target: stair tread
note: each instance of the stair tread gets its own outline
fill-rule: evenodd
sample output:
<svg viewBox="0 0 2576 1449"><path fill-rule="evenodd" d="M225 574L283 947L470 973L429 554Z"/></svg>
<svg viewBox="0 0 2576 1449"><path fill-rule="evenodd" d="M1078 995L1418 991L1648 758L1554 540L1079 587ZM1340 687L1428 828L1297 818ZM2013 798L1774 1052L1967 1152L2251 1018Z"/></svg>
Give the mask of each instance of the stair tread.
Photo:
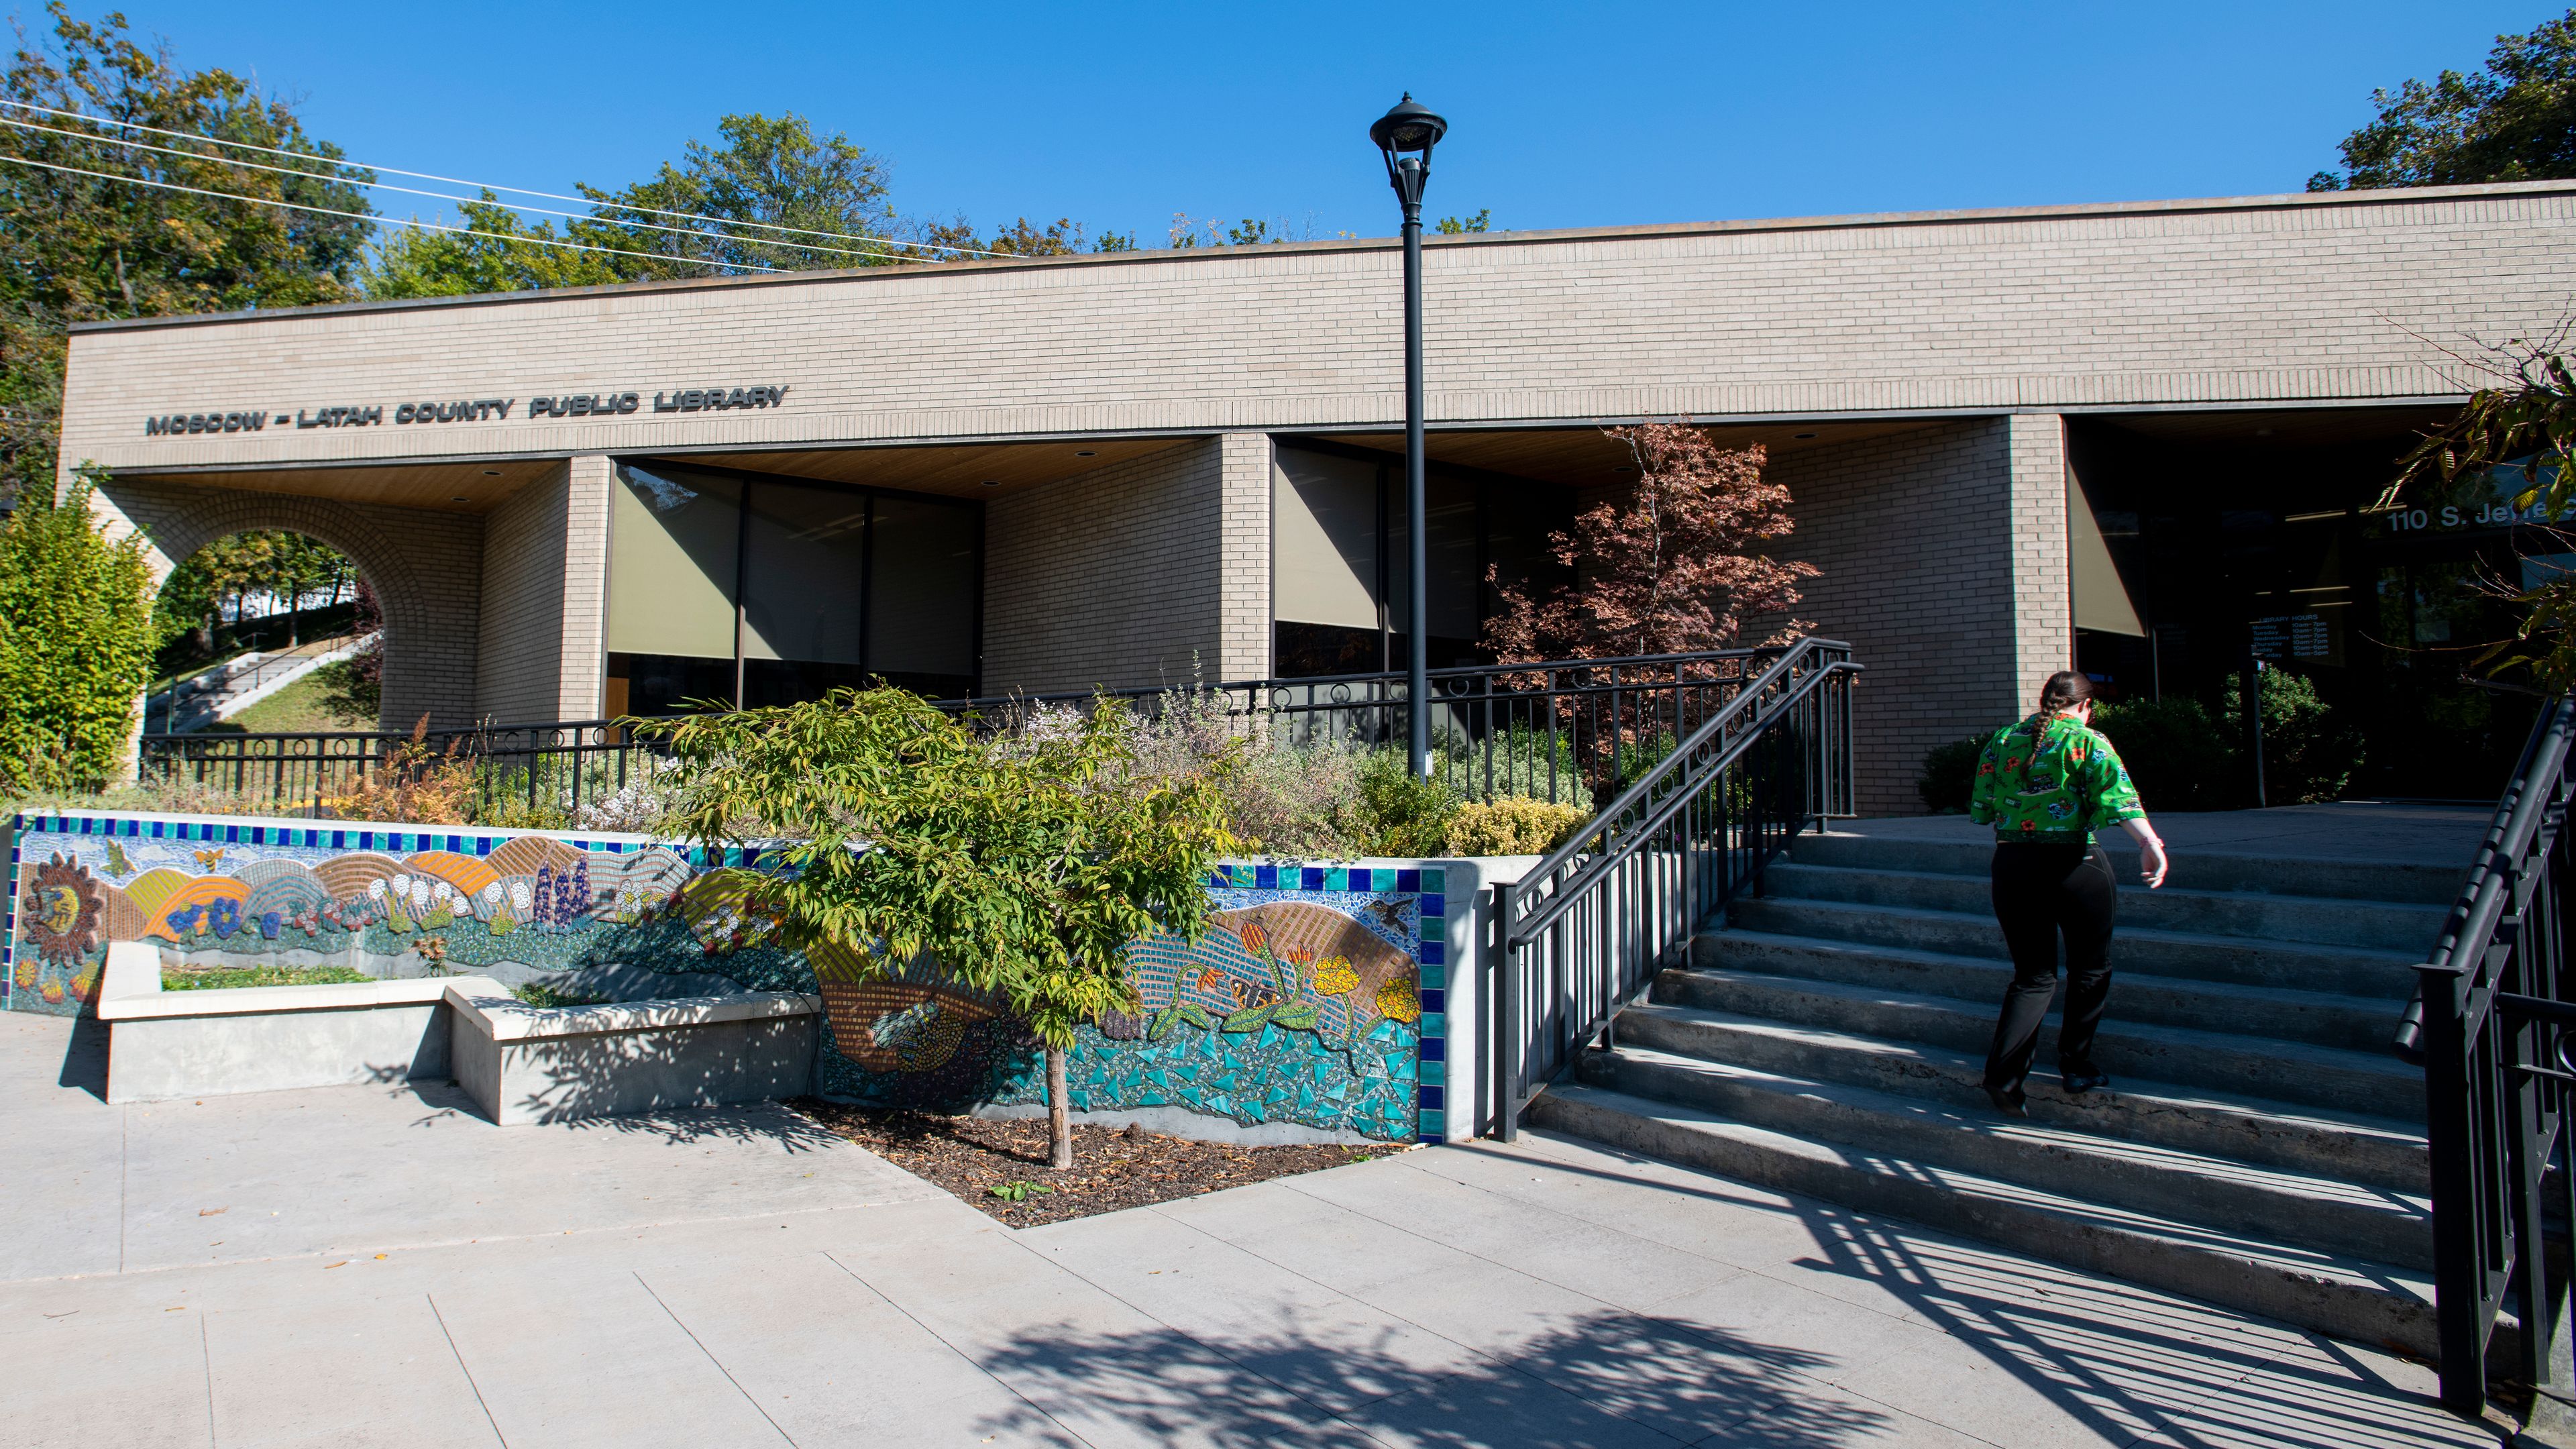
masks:
<svg viewBox="0 0 2576 1449"><path fill-rule="evenodd" d="M2123 1077L2112 1088L2125 1098L2164 1107L2224 1111L2264 1117L2291 1127L2381 1137L2419 1145L2425 1140L2423 1129L2399 1119L2329 1110L2252 1096ZM1982 1076L1981 1057L1934 1045L1675 1004L1648 1002L1629 1006L1624 1011L1710 1024L1838 1050L1943 1064L1971 1076Z"/></svg>
<svg viewBox="0 0 2576 1449"><path fill-rule="evenodd" d="M1926 1131L1977 1133L2013 1143L2232 1183L2345 1209L2380 1213L2429 1225L2429 1200L2423 1196L2367 1187L2337 1179L2159 1145L2123 1140L2047 1124L1955 1109L1928 1099L1909 1097L1860 1086L1806 1078L1645 1047L1620 1046L1615 1050L1632 1060L1722 1078L1772 1092L1795 1093L1880 1114L1914 1119Z"/></svg>
<svg viewBox="0 0 2576 1449"><path fill-rule="evenodd" d="M2384 947L2323 944L2277 938L2122 926L2113 939L2133 939L2175 944L2197 944L2239 949L2251 946L2298 955L2358 958L2399 965L2413 965L2422 959L2421 953ZM1875 915L1946 924L1969 923L1992 924L1992 915L1916 907L1777 896L1757 898L1760 904L1848 915Z"/></svg>
<svg viewBox="0 0 2576 1449"><path fill-rule="evenodd" d="M2429 1303L2433 1297L2429 1279L2410 1270L2340 1254L2233 1236L2215 1229L2068 1196L1975 1173L1869 1152L1851 1151L1826 1142L1743 1123L1694 1108L1581 1084L1555 1083L1546 1092L1567 1101L1657 1121L1683 1131L1728 1138L1848 1170L1933 1184L1964 1199L1982 1199L2055 1215L2200 1252L2220 1254L2264 1267Z"/></svg>
<svg viewBox="0 0 2576 1449"><path fill-rule="evenodd" d="M2122 879L2118 884L2123 897L2134 899L2165 898L2314 906L2340 910L2358 906L2418 916L2437 928L2447 912L2445 905L2421 902L2364 900L2345 897L2267 893L2172 886L2149 889L2138 883ZM1801 862L1793 859L1773 862L1766 870L1766 877L1795 879L1802 875L1853 875L1901 880L1985 882L1989 877L1983 872L1930 871Z"/></svg>
<svg viewBox="0 0 2576 1449"><path fill-rule="evenodd" d="M2116 1019L2103 1028L2128 1036L2230 1050L2244 1050L2250 1043L2277 1057L2406 1080L2420 1080L2420 1070L2395 1056L2257 1035L2220 1032ZM1770 984L1785 983L1817 995L1965 1013L1991 1021L1996 1011L1996 1002L1856 985L1777 973L1732 970L1720 967L1696 966L1669 968L1667 975L1694 976ZM1810 948L1880 955L1914 954L1930 957L1937 953L1909 953L1818 938L1770 936L1775 940ZM1730 932L1749 938L1758 933Z"/></svg>
<svg viewBox="0 0 2576 1449"><path fill-rule="evenodd" d="M2403 1005L2390 997L2287 987L2251 985L2114 965L2114 978L2152 979L2166 988L2253 1001L2273 1000L2310 1006L2386 1013L2392 1037ZM1945 969L1986 971L2009 977L2012 967L2007 958L1969 955L1748 928L1699 933L1711 941L1737 940L1757 944L1852 956L1908 961Z"/></svg>

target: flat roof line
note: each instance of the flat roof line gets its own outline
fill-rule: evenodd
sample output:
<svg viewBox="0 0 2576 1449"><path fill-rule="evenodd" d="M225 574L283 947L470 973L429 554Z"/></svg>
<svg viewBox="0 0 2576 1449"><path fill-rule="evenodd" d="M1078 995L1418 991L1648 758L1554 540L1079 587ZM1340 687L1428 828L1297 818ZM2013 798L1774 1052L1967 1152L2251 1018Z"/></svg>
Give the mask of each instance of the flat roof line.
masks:
<svg viewBox="0 0 2576 1449"><path fill-rule="evenodd" d="M1430 247L1528 246L1744 233L1926 227L2072 219L2349 207L2374 207L2503 196L2576 195L2576 179L2205 198L1675 223L1425 236ZM597 286L80 322L70 325L71 333L109 332L450 307L475 307L624 294L878 281L978 272L1256 258L1321 253L1391 251L1400 245L1393 236L1207 248L1190 248L811 271L784 274L633 282Z"/></svg>

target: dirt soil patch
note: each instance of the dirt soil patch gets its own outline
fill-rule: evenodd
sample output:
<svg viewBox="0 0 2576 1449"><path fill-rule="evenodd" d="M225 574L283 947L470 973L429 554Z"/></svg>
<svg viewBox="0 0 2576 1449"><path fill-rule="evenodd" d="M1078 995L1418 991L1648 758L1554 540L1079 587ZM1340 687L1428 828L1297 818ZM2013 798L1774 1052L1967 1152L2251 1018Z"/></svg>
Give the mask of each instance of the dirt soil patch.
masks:
<svg viewBox="0 0 2576 1449"><path fill-rule="evenodd" d="M1060 1174L1048 1169L1048 1128L1045 1118L988 1119L872 1109L806 1098L791 1104L821 1124L1014 1227L1032 1226L1190 1197L1209 1192L1385 1156L1408 1149L1396 1144L1241 1147L1151 1133L1139 1127L1073 1126L1075 1168Z"/></svg>

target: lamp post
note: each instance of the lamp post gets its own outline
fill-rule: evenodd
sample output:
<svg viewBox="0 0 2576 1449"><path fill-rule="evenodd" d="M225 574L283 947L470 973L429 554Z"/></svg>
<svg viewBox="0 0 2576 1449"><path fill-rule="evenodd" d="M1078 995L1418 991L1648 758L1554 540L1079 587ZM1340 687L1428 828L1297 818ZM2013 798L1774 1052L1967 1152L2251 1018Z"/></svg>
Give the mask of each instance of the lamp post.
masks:
<svg viewBox="0 0 2576 1449"><path fill-rule="evenodd" d="M1407 676L1411 769L1417 779L1430 775L1430 715L1427 706L1427 527L1422 336L1421 205L1432 149L1445 133L1446 120L1414 101L1407 91L1400 102L1370 127L1370 137L1382 152L1390 182L1402 205L1406 418L1406 505L1408 553Z"/></svg>

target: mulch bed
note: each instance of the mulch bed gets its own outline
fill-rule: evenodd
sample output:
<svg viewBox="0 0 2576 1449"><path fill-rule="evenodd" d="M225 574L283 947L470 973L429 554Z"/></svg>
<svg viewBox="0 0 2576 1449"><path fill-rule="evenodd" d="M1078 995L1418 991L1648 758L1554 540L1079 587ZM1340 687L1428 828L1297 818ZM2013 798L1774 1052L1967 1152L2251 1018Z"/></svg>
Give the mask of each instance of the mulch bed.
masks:
<svg viewBox="0 0 2576 1449"><path fill-rule="evenodd" d="M1151 1133L1137 1126L1120 1129L1077 1123L1073 1128L1075 1168L1060 1174L1048 1169L1048 1125L1044 1117L999 1120L873 1109L806 1098L792 1104L821 1125L946 1190L1009 1226L1026 1227L1186 1198L1217 1190L1362 1161L1406 1149L1396 1145L1315 1145L1240 1147ZM991 1191L1014 1183L1049 1189L1012 1200Z"/></svg>

